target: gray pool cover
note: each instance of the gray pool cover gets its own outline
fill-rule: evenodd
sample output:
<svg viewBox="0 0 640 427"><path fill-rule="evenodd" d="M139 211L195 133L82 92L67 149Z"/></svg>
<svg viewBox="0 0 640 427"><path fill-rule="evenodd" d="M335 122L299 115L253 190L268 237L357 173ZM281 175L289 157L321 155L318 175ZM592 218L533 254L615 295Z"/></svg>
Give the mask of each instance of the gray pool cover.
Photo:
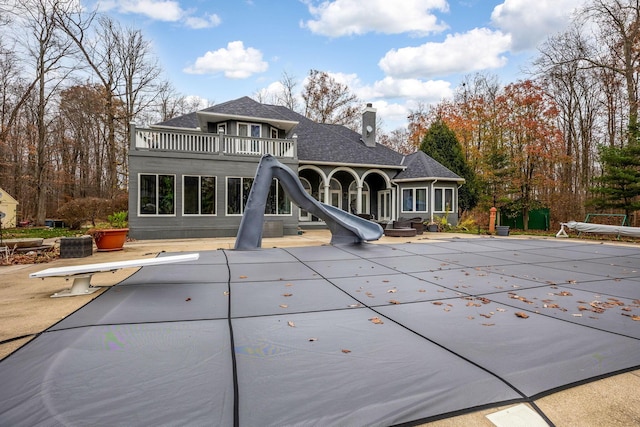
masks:
<svg viewBox="0 0 640 427"><path fill-rule="evenodd" d="M535 399L567 387L640 367L640 250L636 247L559 240L480 238L383 245L330 246L246 251L203 251L197 263L145 267L0 362L0 426L78 426L184 425L193 426L364 426L413 425L482 408Z"/></svg>

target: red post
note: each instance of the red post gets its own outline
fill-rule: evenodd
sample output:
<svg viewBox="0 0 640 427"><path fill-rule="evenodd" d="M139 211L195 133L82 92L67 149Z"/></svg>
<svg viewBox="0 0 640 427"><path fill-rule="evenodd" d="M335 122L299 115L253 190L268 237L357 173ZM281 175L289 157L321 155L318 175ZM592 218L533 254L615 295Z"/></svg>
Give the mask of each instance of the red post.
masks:
<svg viewBox="0 0 640 427"><path fill-rule="evenodd" d="M490 233L494 233L495 232L496 216L497 210L495 207L491 207L490 212L490 216L489 231Z"/></svg>

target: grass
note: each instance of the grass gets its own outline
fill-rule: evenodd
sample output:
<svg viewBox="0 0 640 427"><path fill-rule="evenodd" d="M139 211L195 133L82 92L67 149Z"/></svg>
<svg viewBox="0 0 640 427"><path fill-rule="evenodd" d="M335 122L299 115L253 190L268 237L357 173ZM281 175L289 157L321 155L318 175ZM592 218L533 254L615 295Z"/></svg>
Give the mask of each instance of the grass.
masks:
<svg viewBox="0 0 640 427"><path fill-rule="evenodd" d="M22 227L16 228L2 229L2 238L5 239L34 238L45 238L68 237L74 237L86 234L86 229L75 230L71 230L67 228L34 227L33 227Z"/></svg>

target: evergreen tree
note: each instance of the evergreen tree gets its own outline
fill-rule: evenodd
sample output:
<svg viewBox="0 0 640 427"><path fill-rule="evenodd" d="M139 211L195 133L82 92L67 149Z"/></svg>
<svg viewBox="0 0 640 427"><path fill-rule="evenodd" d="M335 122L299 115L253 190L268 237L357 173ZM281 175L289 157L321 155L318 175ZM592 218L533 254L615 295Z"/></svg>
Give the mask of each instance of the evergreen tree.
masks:
<svg viewBox="0 0 640 427"><path fill-rule="evenodd" d="M595 180L601 185L592 189L599 197L593 202L596 207L604 209L608 208L623 209L628 218L633 211L640 210L640 143L635 142L623 147L615 147L601 146L599 152L604 173Z"/></svg>
<svg viewBox="0 0 640 427"><path fill-rule="evenodd" d="M465 183L460 189L458 193L459 200L458 205L460 210L464 211L472 209L477 205L479 197L479 193L477 181L475 174L466 161L462 151L462 148L455 134L439 116L429 127L419 149L449 169L453 172L465 179Z"/></svg>

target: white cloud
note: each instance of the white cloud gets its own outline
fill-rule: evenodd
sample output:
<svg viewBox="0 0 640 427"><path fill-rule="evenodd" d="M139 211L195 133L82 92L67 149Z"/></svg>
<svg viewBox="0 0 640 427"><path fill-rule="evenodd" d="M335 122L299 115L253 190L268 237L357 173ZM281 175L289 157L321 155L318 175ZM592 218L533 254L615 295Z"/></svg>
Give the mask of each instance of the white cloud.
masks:
<svg viewBox="0 0 640 427"><path fill-rule="evenodd" d="M438 102L444 98L448 98L452 96L451 83L443 80L437 80L423 81L416 79L395 79L387 75L383 80L377 81L371 86L363 88L359 90L359 97L366 99L385 98L389 99L396 98L403 98L420 99L429 102Z"/></svg>
<svg viewBox="0 0 640 427"><path fill-rule="evenodd" d="M492 22L495 27L512 34L513 44L513 49L517 51L533 49L550 35L563 31L567 26L572 13L577 8L584 4L584 0L506 0L501 4L495 7L491 16Z"/></svg>
<svg viewBox="0 0 640 427"><path fill-rule="evenodd" d="M268 63L262 60L262 53L258 50L251 47L245 48L242 41L234 41L228 43L227 48L221 48L215 51L208 51L202 56L196 59L195 64L184 69L184 72L191 74L215 74L220 72L224 73L225 77L233 79L242 79L247 78L256 73L265 72L268 68Z"/></svg>
<svg viewBox="0 0 640 427"><path fill-rule="evenodd" d="M185 25L190 28L195 29L202 29L215 27L220 25L221 21L220 17L215 14L205 14L204 17L194 16L189 16L184 19Z"/></svg>
<svg viewBox="0 0 640 427"><path fill-rule="evenodd" d="M107 3L103 3L101 7L107 7L115 9L120 13L127 14L131 13L144 15L153 19L163 21L174 22L178 21L184 16L184 12L177 1L167 0L122 0L111 3L111 7L107 6Z"/></svg>
<svg viewBox="0 0 640 427"><path fill-rule="evenodd" d="M187 27L194 29L200 29L216 27L221 23L220 17L215 14L200 13L196 16L196 10L186 10L181 7L179 1L169 0L107 0L99 2L99 10L104 12L115 11L121 14L135 14L142 15L155 20L166 22L181 22Z"/></svg>
<svg viewBox="0 0 640 427"><path fill-rule="evenodd" d="M409 114L409 109L406 104L390 103L381 100L371 103L376 110L377 117L382 121L382 129L379 131L386 132L400 128L406 128L407 124L407 118Z"/></svg>
<svg viewBox="0 0 640 427"><path fill-rule="evenodd" d="M439 21L432 11L437 10L444 12L448 11L448 5L446 0L404 0L397 2L386 0L334 0L332 1L324 1L316 8L309 0L308 4L309 12L316 18L301 24L315 33L331 37L339 37L347 35L359 35L371 32L390 34L409 33L424 35L445 30L447 26Z"/></svg>
<svg viewBox="0 0 640 427"><path fill-rule="evenodd" d="M504 66L507 60L504 54L509 50L511 43L510 35L481 28L477 28L463 34L448 35L442 43L429 42L417 47L408 47L390 50L379 62L380 68L388 75L398 78L430 78L457 73L467 73L481 70L498 68Z"/></svg>

